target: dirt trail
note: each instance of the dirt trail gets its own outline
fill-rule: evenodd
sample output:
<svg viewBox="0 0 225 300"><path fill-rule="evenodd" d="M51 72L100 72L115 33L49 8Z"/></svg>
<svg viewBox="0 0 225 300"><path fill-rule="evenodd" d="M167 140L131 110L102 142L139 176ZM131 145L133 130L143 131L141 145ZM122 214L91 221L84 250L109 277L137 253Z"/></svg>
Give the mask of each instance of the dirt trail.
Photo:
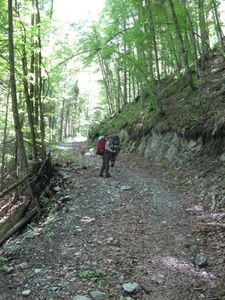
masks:
<svg viewBox="0 0 225 300"><path fill-rule="evenodd" d="M195 204L183 194L173 191L167 180L163 177L156 176L152 170L147 171L125 161L122 156L119 156L114 169L112 178L102 178L97 176L102 162L100 157L82 156L80 166L74 165L65 165L61 172L63 184L66 192L60 197L67 203L61 208L54 211L45 223L23 235L14 239L4 246L2 253L9 258L8 265L11 269L0 273L0 300L7 300L28 298L37 300L46 299L119 299L152 299L156 300L167 299L173 300L184 299L222 299L217 296L219 283L215 267L206 267L200 268L195 265L196 255L206 251L204 241L200 239L195 225L196 215L186 213ZM79 155L80 143L71 142L63 145L66 149L74 154ZM137 287L134 292L128 293L124 290L124 284L137 282ZM103 292L94 296L93 291Z"/></svg>

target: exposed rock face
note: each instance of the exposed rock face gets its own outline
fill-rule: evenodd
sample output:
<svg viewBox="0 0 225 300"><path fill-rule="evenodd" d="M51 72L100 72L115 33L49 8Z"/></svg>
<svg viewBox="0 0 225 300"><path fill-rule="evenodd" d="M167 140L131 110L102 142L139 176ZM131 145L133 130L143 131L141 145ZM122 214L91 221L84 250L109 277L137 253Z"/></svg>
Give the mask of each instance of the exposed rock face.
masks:
<svg viewBox="0 0 225 300"><path fill-rule="evenodd" d="M222 164L225 164L225 151L224 153L225 138L220 135L216 136L209 133L206 140L204 134L190 137L184 134L179 133L175 131L170 131L162 133L158 133L154 128L145 136L133 138L130 138L127 129L122 129L119 133L123 147L122 151L125 153L132 153L136 152L140 155L145 158L145 160L150 162L161 163L165 162L174 165L181 165L187 162L192 160L196 157L200 157L201 155L205 154L219 158Z"/></svg>
<svg viewBox="0 0 225 300"><path fill-rule="evenodd" d="M179 136L176 132L168 132L163 135L162 134L158 134L152 129L152 135L146 138L146 145L144 153L145 160L157 162L167 161L172 164L182 164L188 158L190 158L196 155L201 151L202 147L202 140L200 137L197 141L192 140L188 141L184 138Z"/></svg>
<svg viewBox="0 0 225 300"><path fill-rule="evenodd" d="M136 151L148 161L159 163L160 162L168 162L174 165L182 165L186 161L193 158L201 152L203 146L203 142L201 136L196 140L188 140L181 136L176 132L167 132L163 134L159 134L152 128L151 133L137 141L128 141L128 136L127 132L123 129L120 133L122 140L124 139L126 145L126 141L128 146L124 147L123 151L130 153Z"/></svg>

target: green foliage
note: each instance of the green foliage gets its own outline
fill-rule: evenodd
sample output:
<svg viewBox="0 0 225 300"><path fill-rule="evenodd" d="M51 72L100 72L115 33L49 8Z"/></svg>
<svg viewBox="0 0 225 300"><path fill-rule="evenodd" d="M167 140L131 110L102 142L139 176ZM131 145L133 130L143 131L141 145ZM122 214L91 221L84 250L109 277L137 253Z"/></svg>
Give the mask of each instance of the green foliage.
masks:
<svg viewBox="0 0 225 300"><path fill-rule="evenodd" d="M142 110L140 103L137 103L133 102L135 103L130 103L123 107L121 111L121 113L117 114L111 118L107 118L99 124L93 123L95 124L91 124L90 131L90 135L97 132L101 135L102 135L106 136L119 131L120 129L125 127L134 123L137 117L137 116Z"/></svg>
<svg viewBox="0 0 225 300"><path fill-rule="evenodd" d="M9 268L9 266L5 264L3 264L1 268L1 270L7 272Z"/></svg>
<svg viewBox="0 0 225 300"><path fill-rule="evenodd" d="M99 270L95 271L89 270L86 271L81 274L76 275L80 278L84 279L89 280L95 283L97 287L101 287L103 286L103 282L101 278L107 276L107 272Z"/></svg>
<svg viewBox="0 0 225 300"><path fill-rule="evenodd" d="M55 233L51 231L47 232L45 234L46 239L47 238L51 238L55 236Z"/></svg>
<svg viewBox="0 0 225 300"><path fill-rule="evenodd" d="M29 255L30 251L29 249L25 248L21 248L19 251L20 254L23 255Z"/></svg>
<svg viewBox="0 0 225 300"><path fill-rule="evenodd" d="M191 243L190 248L192 251L197 251L195 250L199 247L195 244L192 244Z"/></svg>
<svg viewBox="0 0 225 300"><path fill-rule="evenodd" d="M0 256L0 268L1 268L6 264L4 263L8 262L8 259L2 256Z"/></svg>
<svg viewBox="0 0 225 300"><path fill-rule="evenodd" d="M51 207L52 206L52 202L51 199L48 198L48 197L41 195L39 199L39 200L43 205L45 207Z"/></svg>
<svg viewBox="0 0 225 300"><path fill-rule="evenodd" d="M48 221L53 220L56 216L54 213L50 213L47 218Z"/></svg>
<svg viewBox="0 0 225 300"><path fill-rule="evenodd" d="M35 222L31 222L30 225L33 229L34 228L38 227L38 224Z"/></svg>

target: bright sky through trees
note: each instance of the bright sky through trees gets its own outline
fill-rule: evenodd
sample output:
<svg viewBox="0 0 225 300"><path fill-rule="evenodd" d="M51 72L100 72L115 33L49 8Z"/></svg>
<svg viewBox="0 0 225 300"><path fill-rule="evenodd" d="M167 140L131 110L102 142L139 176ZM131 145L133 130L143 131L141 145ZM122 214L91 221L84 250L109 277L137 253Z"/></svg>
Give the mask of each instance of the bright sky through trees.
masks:
<svg viewBox="0 0 225 300"><path fill-rule="evenodd" d="M54 1L55 9L55 17L60 18L62 21L75 22L83 20L90 20L97 19L99 13L102 9L104 5L105 0L56 0Z"/></svg>
<svg viewBox="0 0 225 300"><path fill-rule="evenodd" d="M54 18L59 19L63 22L68 23L66 22L75 23L87 21L97 20L101 11L103 8L105 0L54 0ZM98 86L96 82L99 79L95 73L90 69L88 69L83 71L76 74L78 80L78 84L81 94L87 94L90 104L94 106L97 101L98 103L99 94L99 90Z"/></svg>

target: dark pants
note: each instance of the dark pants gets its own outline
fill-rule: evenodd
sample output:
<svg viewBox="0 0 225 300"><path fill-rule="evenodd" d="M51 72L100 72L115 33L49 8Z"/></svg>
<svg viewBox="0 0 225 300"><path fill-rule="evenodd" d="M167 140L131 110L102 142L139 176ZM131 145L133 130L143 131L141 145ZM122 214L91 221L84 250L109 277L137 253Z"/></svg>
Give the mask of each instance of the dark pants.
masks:
<svg viewBox="0 0 225 300"><path fill-rule="evenodd" d="M114 166L116 159L117 153L112 153L111 158L111 167L115 167Z"/></svg>
<svg viewBox="0 0 225 300"><path fill-rule="evenodd" d="M102 157L102 166L100 172L99 176L100 175L104 175L103 174L105 170L105 172L106 177L109 176L109 162L112 158L112 153L108 152L110 153L105 152Z"/></svg>

